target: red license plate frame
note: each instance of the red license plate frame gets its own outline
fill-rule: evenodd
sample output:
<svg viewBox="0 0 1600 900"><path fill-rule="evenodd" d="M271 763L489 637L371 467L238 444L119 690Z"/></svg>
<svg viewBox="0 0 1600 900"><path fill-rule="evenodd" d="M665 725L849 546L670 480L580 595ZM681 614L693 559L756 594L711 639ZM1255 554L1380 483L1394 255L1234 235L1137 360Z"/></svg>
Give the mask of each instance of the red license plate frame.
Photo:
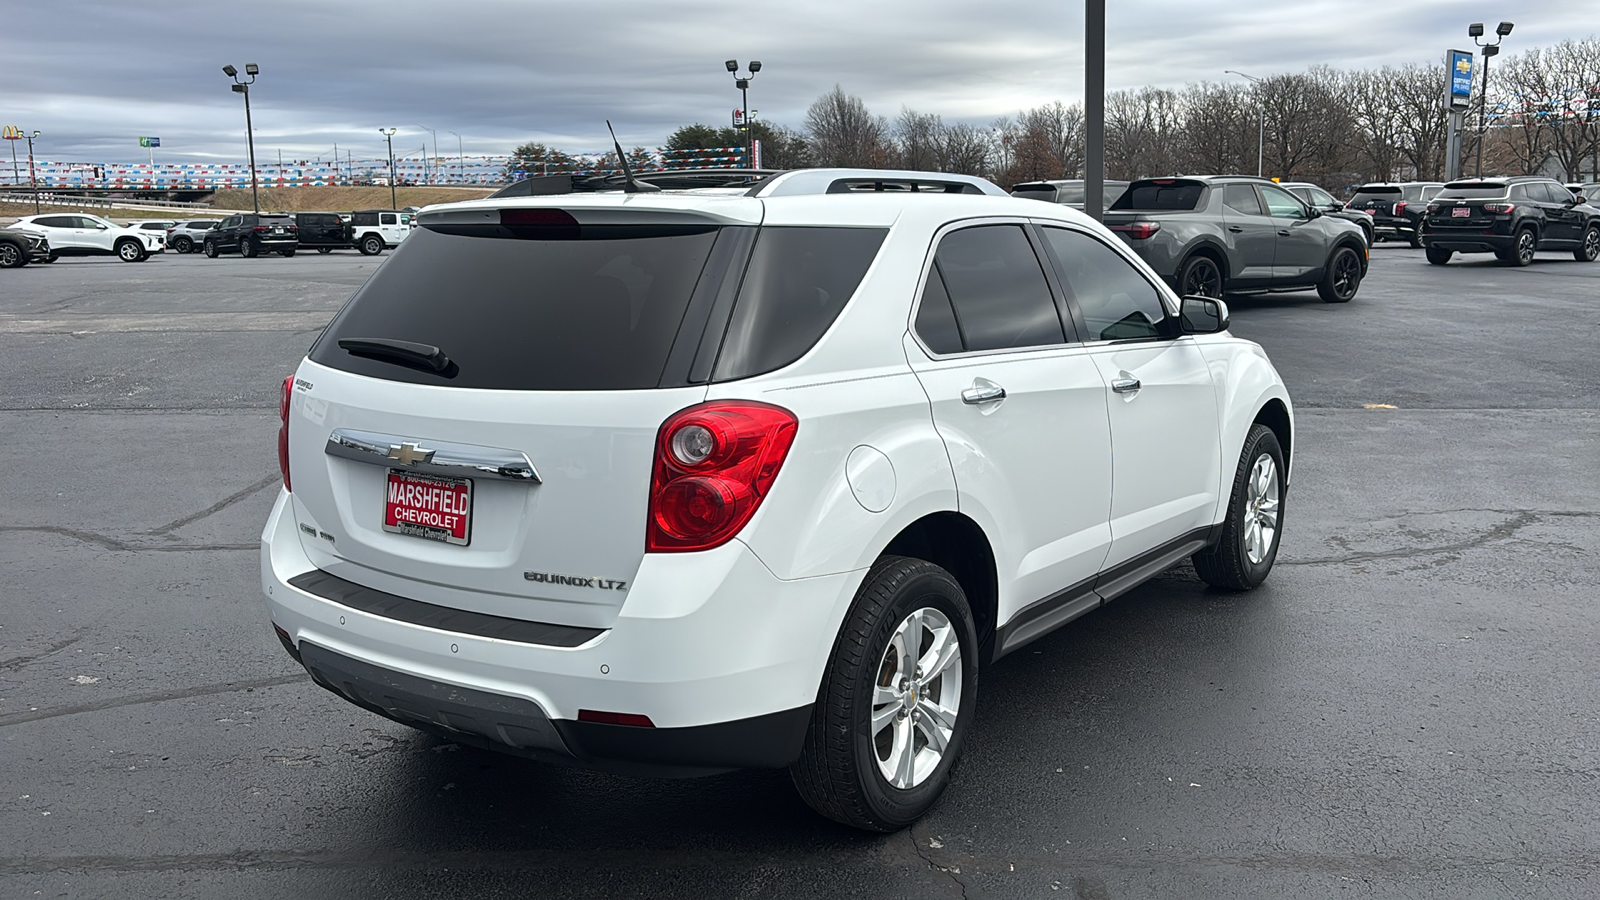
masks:
<svg viewBox="0 0 1600 900"><path fill-rule="evenodd" d="M473 483L471 479L447 477L391 468L387 470L384 494L383 530L394 533L462 546L470 545Z"/></svg>

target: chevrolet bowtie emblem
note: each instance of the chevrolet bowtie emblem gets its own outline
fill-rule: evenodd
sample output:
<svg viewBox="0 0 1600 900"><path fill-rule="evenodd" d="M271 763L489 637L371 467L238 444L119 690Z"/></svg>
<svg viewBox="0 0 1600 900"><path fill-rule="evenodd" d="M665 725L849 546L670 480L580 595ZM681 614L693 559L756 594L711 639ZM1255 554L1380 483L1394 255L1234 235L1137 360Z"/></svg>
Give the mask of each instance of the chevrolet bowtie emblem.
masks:
<svg viewBox="0 0 1600 900"><path fill-rule="evenodd" d="M406 466L430 462L436 451L422 448L418 444L408 442L400 445L390 445L385 457L395 460Z"/></svg>

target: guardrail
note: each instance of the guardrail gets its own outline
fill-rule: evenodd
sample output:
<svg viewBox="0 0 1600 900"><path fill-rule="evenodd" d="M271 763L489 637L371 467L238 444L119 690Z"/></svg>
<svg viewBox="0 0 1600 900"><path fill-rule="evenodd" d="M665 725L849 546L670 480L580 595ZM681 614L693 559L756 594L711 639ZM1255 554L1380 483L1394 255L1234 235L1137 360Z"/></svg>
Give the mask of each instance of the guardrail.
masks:
<svg viewBox="0 0 1600 900"><path fill-rule="evenodd" d="M41 191L38 196L39 204L63 205L90 208L163 208L209 210L214 206L210 203L161 200L157 199L145 200L140 199L91 197L75 194L59 194ZM0 203L10 203L32 205L36 202L33 193L22 193L0 192Z"/></svg>

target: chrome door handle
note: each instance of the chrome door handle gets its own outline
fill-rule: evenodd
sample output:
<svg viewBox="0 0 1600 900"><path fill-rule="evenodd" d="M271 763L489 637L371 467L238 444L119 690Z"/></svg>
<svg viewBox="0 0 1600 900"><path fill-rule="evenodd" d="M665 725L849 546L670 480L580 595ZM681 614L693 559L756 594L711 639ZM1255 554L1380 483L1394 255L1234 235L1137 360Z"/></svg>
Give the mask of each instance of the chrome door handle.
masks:
<svg viewBox="0 0 1600 900"><path fill-rule="evenodd" d="M1128 377L1115 379L1111 383L1112 390L1117 393L1130 393L1137 392L1141 387L1140 379Z"/></svg>
<svg viewBox="0 0 1600 900"><path fill-rule="evenodd" d="M973 405L1006 399L1006 389L997 385L968 388L962 392L961 397L964 403Z"/></svg>

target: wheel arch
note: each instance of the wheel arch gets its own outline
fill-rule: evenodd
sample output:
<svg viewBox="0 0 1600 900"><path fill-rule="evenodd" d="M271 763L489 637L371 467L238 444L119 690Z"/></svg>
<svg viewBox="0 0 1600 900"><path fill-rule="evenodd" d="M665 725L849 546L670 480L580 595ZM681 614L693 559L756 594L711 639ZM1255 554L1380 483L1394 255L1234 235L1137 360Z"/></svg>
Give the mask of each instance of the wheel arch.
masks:
<svg viewBox="0 0 1600 900"><path fill-rule="evenodd" d="M880 555L895 555L920 559L945 569L962 587L972 611L979 642L979 661L991 659L998 615L998 572L992 545L981 527L971 518L957 511L942 511L926 515L907 525L889 541Z"/></svg>
<svg viewBox="0 0 1600 900"><path fill-rule="evenodd" d="M1224 247L1210 238L1201 238L1186 248L1179 256L1179 262L1172 277L1176 280L1190 260L1196 256L1206 256L1217 264L1225 282L1233 277L1229 255Z"/></svg>
<svg viewBox="0 0 1600 900"><path fill-rule="evenodd" d="M1293 456L1293 421L1286 404L1274 396L1260 408L1253 419L1253 423L1263 425L1271 430L1278 441L1283 454L1286 469L1290 467Z"/></svg>

